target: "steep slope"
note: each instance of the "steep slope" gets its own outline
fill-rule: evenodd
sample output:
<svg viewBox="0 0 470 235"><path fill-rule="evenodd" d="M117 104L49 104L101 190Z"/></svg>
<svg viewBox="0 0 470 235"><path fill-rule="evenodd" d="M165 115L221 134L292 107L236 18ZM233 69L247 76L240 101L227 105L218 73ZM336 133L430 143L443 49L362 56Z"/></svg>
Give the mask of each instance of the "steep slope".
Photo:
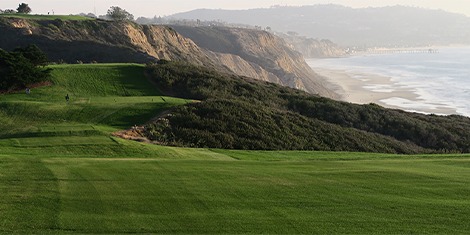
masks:
<svg viewBox="0 0 470 235"><path fill-rule="evenodd" d="M300 55L294 52L281 40L268 33L260 31L241 31L227 30L229 37L238 35L237 41L228 41L235 46L237 50L217 50L211 51L212 48L197 45L192 40L181 35L171 28L164 26L139 25L128 22L112 22L97 20L80 21L48 20L32 20L0 17L0 48L9 49L30 44L36 44L54 61L64 61L69 63L84 62L130 62L145 63L161 59L177 61L185 61L198 65L202 65L226 72L232 72L236 74L300 89L330 97L334 96L311 70ZM211 41L216 44L220 42Z"/></svg>
<svg viewBox="0 0 470 235"><path fill-rule="evenodd" d="M0 17L0 28L3 32L0 36L0 47L7 49L12 49L18 46L30 44L37 44L49 57L53 61L62 60L73 64L77 61L89 62L93 61L104 62L134 62L143 63L158 59L175 60L185 60L197 64L207 64L211 61L202 50L189 40L167 27L160 27L142 26L126 22L112 22L97 20L83 21L45 20L31 20Z"/></svg>
<svg viewBox="0 0 470 235"><path fill-rule="evenodd" d="M0 139L14 138L19 143L33 142L40 146L48 146L49 139L59 146L68 146L73 148L75 140L88 143L92 143L98 139L111 142L109 137L110 132L130 127L136 124L145 123L159 113L175 106L186 104L185 100L168 97L162 97L157 88L145 77L143 65L131 64L76 64L72 65L60 65L48 66L52 69L52 85L30 89L31 93L27 95L23 92L4 94L0 94ZM67 102L64 98L68 94L71 99ZM32 140L37 137L41 139Z"/></svg>
<svg viewBox="0 0 470 235"><path fill-rule="evenodd" d="M199 147L246 149L285 149L308 150L386 152L389 153L470 152L470 118L459 116L442 116L418 114L384 108L374 104L366 105L359 105L336 101L330 99L309 94L301 91L227 74L223 74L206 68L177 63L169 63L162 65L148 66L147 74L152 77L162 92L189 99L196 99L202 101L175 108L168 116L163 116L145 128L147 138L166 144Z"/></svg>
<svg viewBox="0 0 470 235"><path fill-rule="evenodd" d="M280 33L276 35L282 38L289 44L291 48L301 53L306 58L328 58L345 56L346 54L345 50L336 44L329 40L324 39L322 40L314 39L296 35L289 35Z"/></svg>
<svg viewBox="0 0 470 235"><path fill-rule="evenodd" d="M280 38L266 31L239 28L217 27L203 27L173 26L171 27L186 37L190 38L199 46L208 50L220 53L236 55L249 62L260 66L267 71L277 76L280 80L279 84L307 91L313 94L318 94L329 97L333 97L336 95L328 89L328 85L322 81L321 77L314 73L306 63L302 55L292 49Z"/></svg>

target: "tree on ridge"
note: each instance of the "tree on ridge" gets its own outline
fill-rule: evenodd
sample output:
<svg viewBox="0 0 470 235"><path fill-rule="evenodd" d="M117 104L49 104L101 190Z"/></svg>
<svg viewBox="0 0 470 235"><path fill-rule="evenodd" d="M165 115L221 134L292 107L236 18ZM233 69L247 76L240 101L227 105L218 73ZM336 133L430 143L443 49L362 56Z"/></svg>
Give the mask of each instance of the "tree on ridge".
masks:
<svg viewBox="0 0 470 235"><path fill-rule="evenodd" d="M17 12L15 10L11 9L7 9L2 12L5 14L14 14Z"/></svg>
<svg viewBox="0 0 470 235"><path fill-rule="evenodd" d="M128 20L132 21L134 20L134 16L125 10L117 6L111 6L109 10L108 8L107 15L110 19L112 19L118 21Z"/></svg>
<svg viewBox="0 0 470 235"><path fill-rule="evenodd" d="M32 12L31 8L27 5L29 4L23 3L21 3L17 9L17 12L21 14L28 14Z"/></svg>

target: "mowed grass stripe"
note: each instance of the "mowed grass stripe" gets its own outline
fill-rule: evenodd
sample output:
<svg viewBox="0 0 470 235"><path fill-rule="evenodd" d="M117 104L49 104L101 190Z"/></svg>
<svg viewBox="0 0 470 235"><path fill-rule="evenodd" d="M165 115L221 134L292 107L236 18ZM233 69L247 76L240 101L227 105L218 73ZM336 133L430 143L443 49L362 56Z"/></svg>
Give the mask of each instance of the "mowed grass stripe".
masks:
<svg viewBox="0 0 470 235"><path fill-rule="evenodd" d="M36 158L24 157L18 157L0 156L0 233L10 234L13 233L48 233L59 229L59 214L61 209L60 194L58 186L58 181L49 169L45 167L43 162Z"/></svg>
<svg viewBox="0 0 470 235"><path fill-rule="evenodd" d="M159 92L147 79L144 75L144 66L137 64L79 64L77 65L56 65L50 66L53 70L53 85L48 87L34 88L29 96L21 92L14 94L0 95L0 138L19 137L31 137L38 136L37 132L42 132L42 126L64 126L68 125L75 126L82 124L106 126L110 127L108 134L112 131L129 128L134 125L139 125L148 121L163 111L177 105L181 105L191 101L169 97L159 96ZM62 128L62 133L55 134L49 130L51 136L62 135L67 131ZM87 130L82 130L83 135L91 135ZM71 101L66 102L65 97L68 93ZM75 129L73 134L80 135L80 130Z"/></svg>
<svg viewBox="0 0 470 235"><path fill-rule="evenodd" d="M161 95L154 86L153 87L144 75L144 65L136 64L79 64L77 65L58 65L50 66L53 70L52 74L54 78L53 81L66 89L72 96L79 97L102 96L133 96L156 95Z"/></svg>
<svg viewBox="0 0 470 235"><path fill-rule="evenodd" d="M470 170L451 164L456 159L445 159L423 162L419 159L406 159L387 161L378 160L353 161L331 160L309 161L278 161L274 162L252 161L186 160L132 159L54 159L43 160L59 181L62 204L60 215L60 230L93 233L107 232L114 233L140 232L169 233L364 233L466 233L470 228L467 219L470 215L470 191L469 182ZM423 172L423 167L427 168L429 173Z"/></svg>
<svg viewBox="0 0 470 235"><path fill-rule="evenodd" d="M143 124L163 111L177 105L181 105L189 102L182 99L170 98L164 100L159 96L153 96L140 99L137 97L128 98L124 97L108 98L91 98L89 102L84 103L78 102L72 102L68 104L48 103L47 102L41 103L18 102L12 103L10 102L0 103L2 110L0 114L0 119L4 120L3 124L0 124L0 129L4 130L3 134L14 132L22 132L35 131L30 128L23 129L29 126L41 126L41 124L48 124L55 123L58 125L64 125L68 123L73 126L80 123L108 125L117 128L128 128L133 125L138 124Z"/></svg>
<svg viewBox="0 0 470 235"><path fill-rule="evenodd" d="M468 161L452 159L424 161L420 159L384 161L380 160L354 161L312 161L308 163L292 161L263 162L259 161L239 161L229 163L217 161L176 161L116 159L45 159L46 165L53 170L60 182L61 198L66 206L61 213L59 231L96 232L110 231L119 232L137 231L206 233L211 232L241 232L260 231L297 233L324 232L339 232L408 233L412 231L420 233L463 232L467 229L465 221L468 215ZM3 168L19 167L15 174L22 195L30 186L27 177L40 174L20 167L15 159L14 163ZM35 226L33 231L40 231L48 227ZM16 216L6 213L1 219ZM33 225L29 224L22 227L32 229ZM225 227L216 226L222 222ZM10 208L5 211L15 211Z"/></svg>
<svg viewBox="0 0 470 235"><path fill-rule="evenodd" d="M16 143L16 147L36 147L59 146L72 146L70 145L80 146L84 147L88 145L107 145L114 144L114 141L110 137L100 136L69 136L71 137L63 136L55 137L40 138L42 137L34 138L25 138L13 139Z"/></svg>

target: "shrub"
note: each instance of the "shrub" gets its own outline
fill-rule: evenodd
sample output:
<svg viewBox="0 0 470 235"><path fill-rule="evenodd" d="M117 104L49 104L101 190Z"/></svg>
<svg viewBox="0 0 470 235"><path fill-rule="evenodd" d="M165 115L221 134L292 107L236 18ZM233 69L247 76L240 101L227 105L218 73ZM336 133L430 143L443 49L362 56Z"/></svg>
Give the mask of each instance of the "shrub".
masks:
<svg viewBox="0 0 470 235"><path fill-rule="evenodd" d="M28 46L24 48L17 48L12 52L8 52L0 49L0 90L7 91L24 88L32 84L43 82L50 78L50 69L43 68L47 61L45 54L40 49L35 46Z"/></svg>
<svg viewBox="0 0 470 235"><path fill-rule="evenodd" d="M149 136L162 142L194 147L229 148L240 149L315 150L355 151L401 153L450 152L470 152L470 118L455 115L447 116L425 115L383 108L375 104L360 105L337 101L274 84L254 80L229 74L220 73L210 69L177 62L168 62L155 65L148 65L147 72L154 80L162 92L184 98L200 100L201 102L186 105L173 110L172 116L167 117L168 124L165 128L149 125Z"/></svg>

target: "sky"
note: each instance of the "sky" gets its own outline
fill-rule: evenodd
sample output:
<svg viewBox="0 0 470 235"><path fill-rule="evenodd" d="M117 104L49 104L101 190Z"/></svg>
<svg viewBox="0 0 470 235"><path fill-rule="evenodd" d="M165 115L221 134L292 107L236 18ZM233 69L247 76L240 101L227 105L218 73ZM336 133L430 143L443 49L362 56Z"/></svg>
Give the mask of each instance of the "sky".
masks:
<svg viewBox="0 0 470 235"><path fill-rule="evenodd" d="M286 6L295 6L333 3L357 8L368 7L376 7L396 5L412 6L430 9L441 9L446 11L464 14L470 17L470 0L18 0L0 0L0 9L16 9L21 2L27 3L33 11L32 14L43 14L52 13L65 15L83 13L94 13L97 15L105 15L110 6L118 6L133 14L136 18L142 16L146 17L161 16L203 8L210 9L239 9L266 8L277 5Z"/></svg>

